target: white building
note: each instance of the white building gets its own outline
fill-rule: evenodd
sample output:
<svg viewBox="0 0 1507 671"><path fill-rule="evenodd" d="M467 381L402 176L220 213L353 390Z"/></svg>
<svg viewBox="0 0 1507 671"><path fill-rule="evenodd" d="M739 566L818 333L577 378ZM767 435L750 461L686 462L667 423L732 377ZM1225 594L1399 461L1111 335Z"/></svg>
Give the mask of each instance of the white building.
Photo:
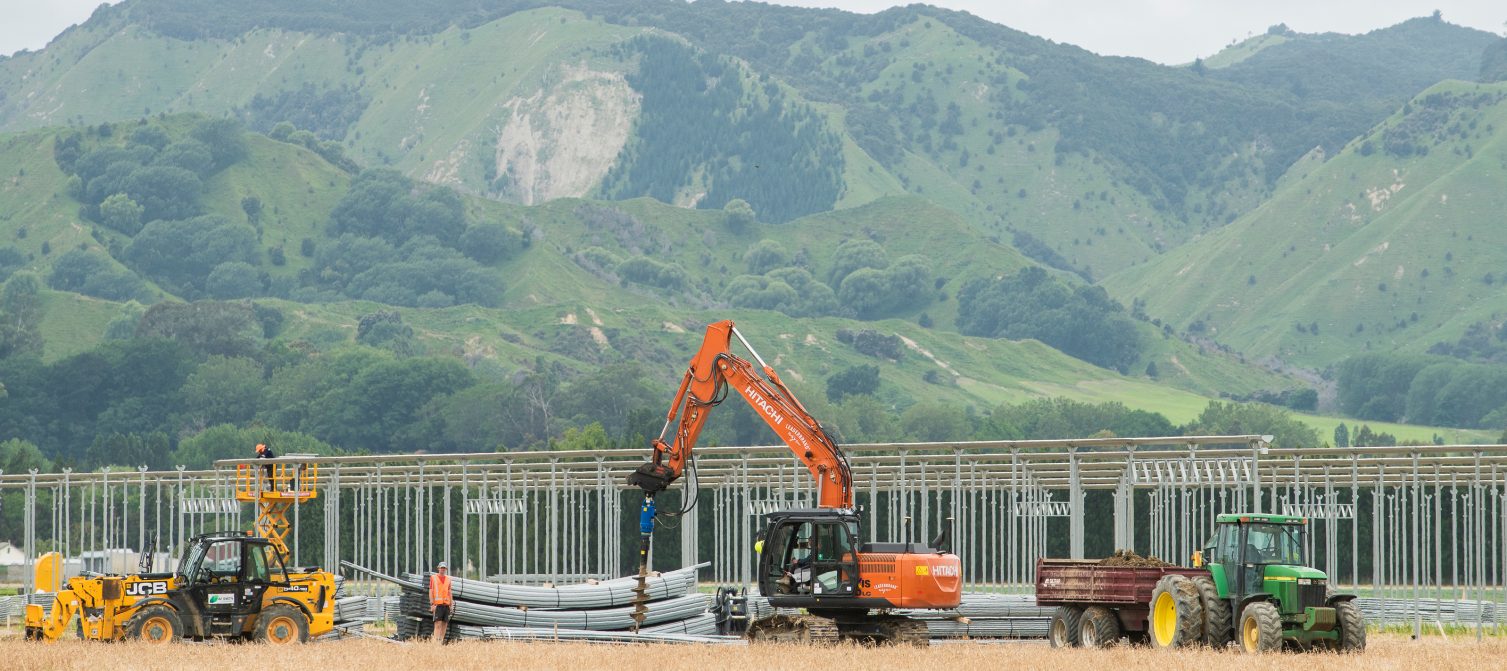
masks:
<svg viewBox="0 0 1507 671"><path fill-rule="evenodd" d="M19 566L25 564L25 554L22 549L15 546L8 542L0 542L0 567L7 566Z"/></svg>

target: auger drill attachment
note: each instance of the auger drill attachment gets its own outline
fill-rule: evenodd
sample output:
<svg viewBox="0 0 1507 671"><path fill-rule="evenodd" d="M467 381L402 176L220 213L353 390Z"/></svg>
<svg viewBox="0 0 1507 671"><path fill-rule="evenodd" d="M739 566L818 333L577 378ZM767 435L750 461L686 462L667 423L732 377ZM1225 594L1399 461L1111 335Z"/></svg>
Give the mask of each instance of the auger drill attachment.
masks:
<svg viewBox="0 0 1507 671"><path fill-rule="evenodd" d="M650 548L656 510L655 502L652 494L646 494L640 515L640 525L641 539L639 553L639 568L637 584L633 590L635 596L633 602L634 607L631 616L634 622L633 631L637 633L647 614L648 590L647 580L650 569Z"/></svg>

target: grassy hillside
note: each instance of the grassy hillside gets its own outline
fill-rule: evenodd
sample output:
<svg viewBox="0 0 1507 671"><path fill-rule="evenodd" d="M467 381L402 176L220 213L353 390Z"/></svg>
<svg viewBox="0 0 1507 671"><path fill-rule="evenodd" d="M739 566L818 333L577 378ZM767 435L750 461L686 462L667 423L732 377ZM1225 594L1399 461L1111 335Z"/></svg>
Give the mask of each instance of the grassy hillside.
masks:
<svg viewBox="0 0 1507 671"><path fill-rule="evenodd" d="M1490 35L1425 18L1363 36L1295 36L1202 74L1131 59L1102 58L955 12L916 6L869 15L744 3L614 2L582 0L404 4L278 3L251 10L219 0L131 0L102 10L43 50L0 60L0 130L116 120L165 111L241 114L263 131L282 118L301 123L367 165L391 165L411 176L514 202L534 204L561 197L650 195L677 204L717 208L732 197L743 197L773 221L904 193L928 198L1045 263L1097 278L1139 263L1254 208L1291 164L1317 145L1332 153L1419 89L1442 78L1474 75ZM644 51L633 41L646 35L691 42L706 76L646 77ZM775 95L782 123L766 128L718 112L713 81L746 80L744 105ZM791 138L780 172L747 165L774 136ZM668 125L651 111L671 99L710 126ZM653 173L622 181L639 155L655 155ZM835 178L837 192L803 193L799 187Z"/></svg>
<svg viewBox="0 0 1507 671"><path fill-rule="evenodd" d="M1499 220L1507 199L1500 186L1507 177L1507 86L1452 82L1434 86L1332 159L1292 178L1271 200L1235 223L1143 266L1109 278L1105 285L1124 300L1144 299L1147 311L1182 329L1200 330L1248 355L1276 355L1293 362L1321 366L1360 351L1421 350L1438 341L1454 340L1472 321L1495 321L1506 307L1499 286L1502 265L1499 253L1507 239Z"/></svg>

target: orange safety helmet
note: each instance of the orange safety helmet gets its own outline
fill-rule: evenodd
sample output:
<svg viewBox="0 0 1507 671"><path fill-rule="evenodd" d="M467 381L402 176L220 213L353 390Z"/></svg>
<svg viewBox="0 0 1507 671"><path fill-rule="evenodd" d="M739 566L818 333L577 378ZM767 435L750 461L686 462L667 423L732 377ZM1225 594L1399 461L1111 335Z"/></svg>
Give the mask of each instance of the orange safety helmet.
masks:
<svg viewBox="0 0 1507 671"><path fill-rule="evenodd" d="M266 450L266 445L263 443L258 443L255 448L257 453L260 454Z"/></svg>

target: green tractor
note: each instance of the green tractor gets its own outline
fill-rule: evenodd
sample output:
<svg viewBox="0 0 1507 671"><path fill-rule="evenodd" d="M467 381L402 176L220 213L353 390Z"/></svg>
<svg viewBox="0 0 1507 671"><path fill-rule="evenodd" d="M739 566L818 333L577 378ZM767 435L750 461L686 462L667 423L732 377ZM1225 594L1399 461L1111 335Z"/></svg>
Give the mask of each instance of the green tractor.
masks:
<svg viewBox="0 0 1507 671"><path fill-rule="evenodd" d="M1151 603L1150 623L1152 644L1159 643L1158 632L1192 628L1189 619L1202 620L1204 642L1220 648L1233 639L1246 652L1261 652L1281 649L1363 651L1366 644L1366 625L1352 594L1330 593L1326 574L1305 564L1305 537L1308 527L1306 518L1271 514L1219 514L1215 533L1205 549L1194 555L1194 565L1209 570L1212 580L1186 580L1187 585L1159 585ZM1195 600L1187 593L1190 587L1199 593Z"/></svg>

